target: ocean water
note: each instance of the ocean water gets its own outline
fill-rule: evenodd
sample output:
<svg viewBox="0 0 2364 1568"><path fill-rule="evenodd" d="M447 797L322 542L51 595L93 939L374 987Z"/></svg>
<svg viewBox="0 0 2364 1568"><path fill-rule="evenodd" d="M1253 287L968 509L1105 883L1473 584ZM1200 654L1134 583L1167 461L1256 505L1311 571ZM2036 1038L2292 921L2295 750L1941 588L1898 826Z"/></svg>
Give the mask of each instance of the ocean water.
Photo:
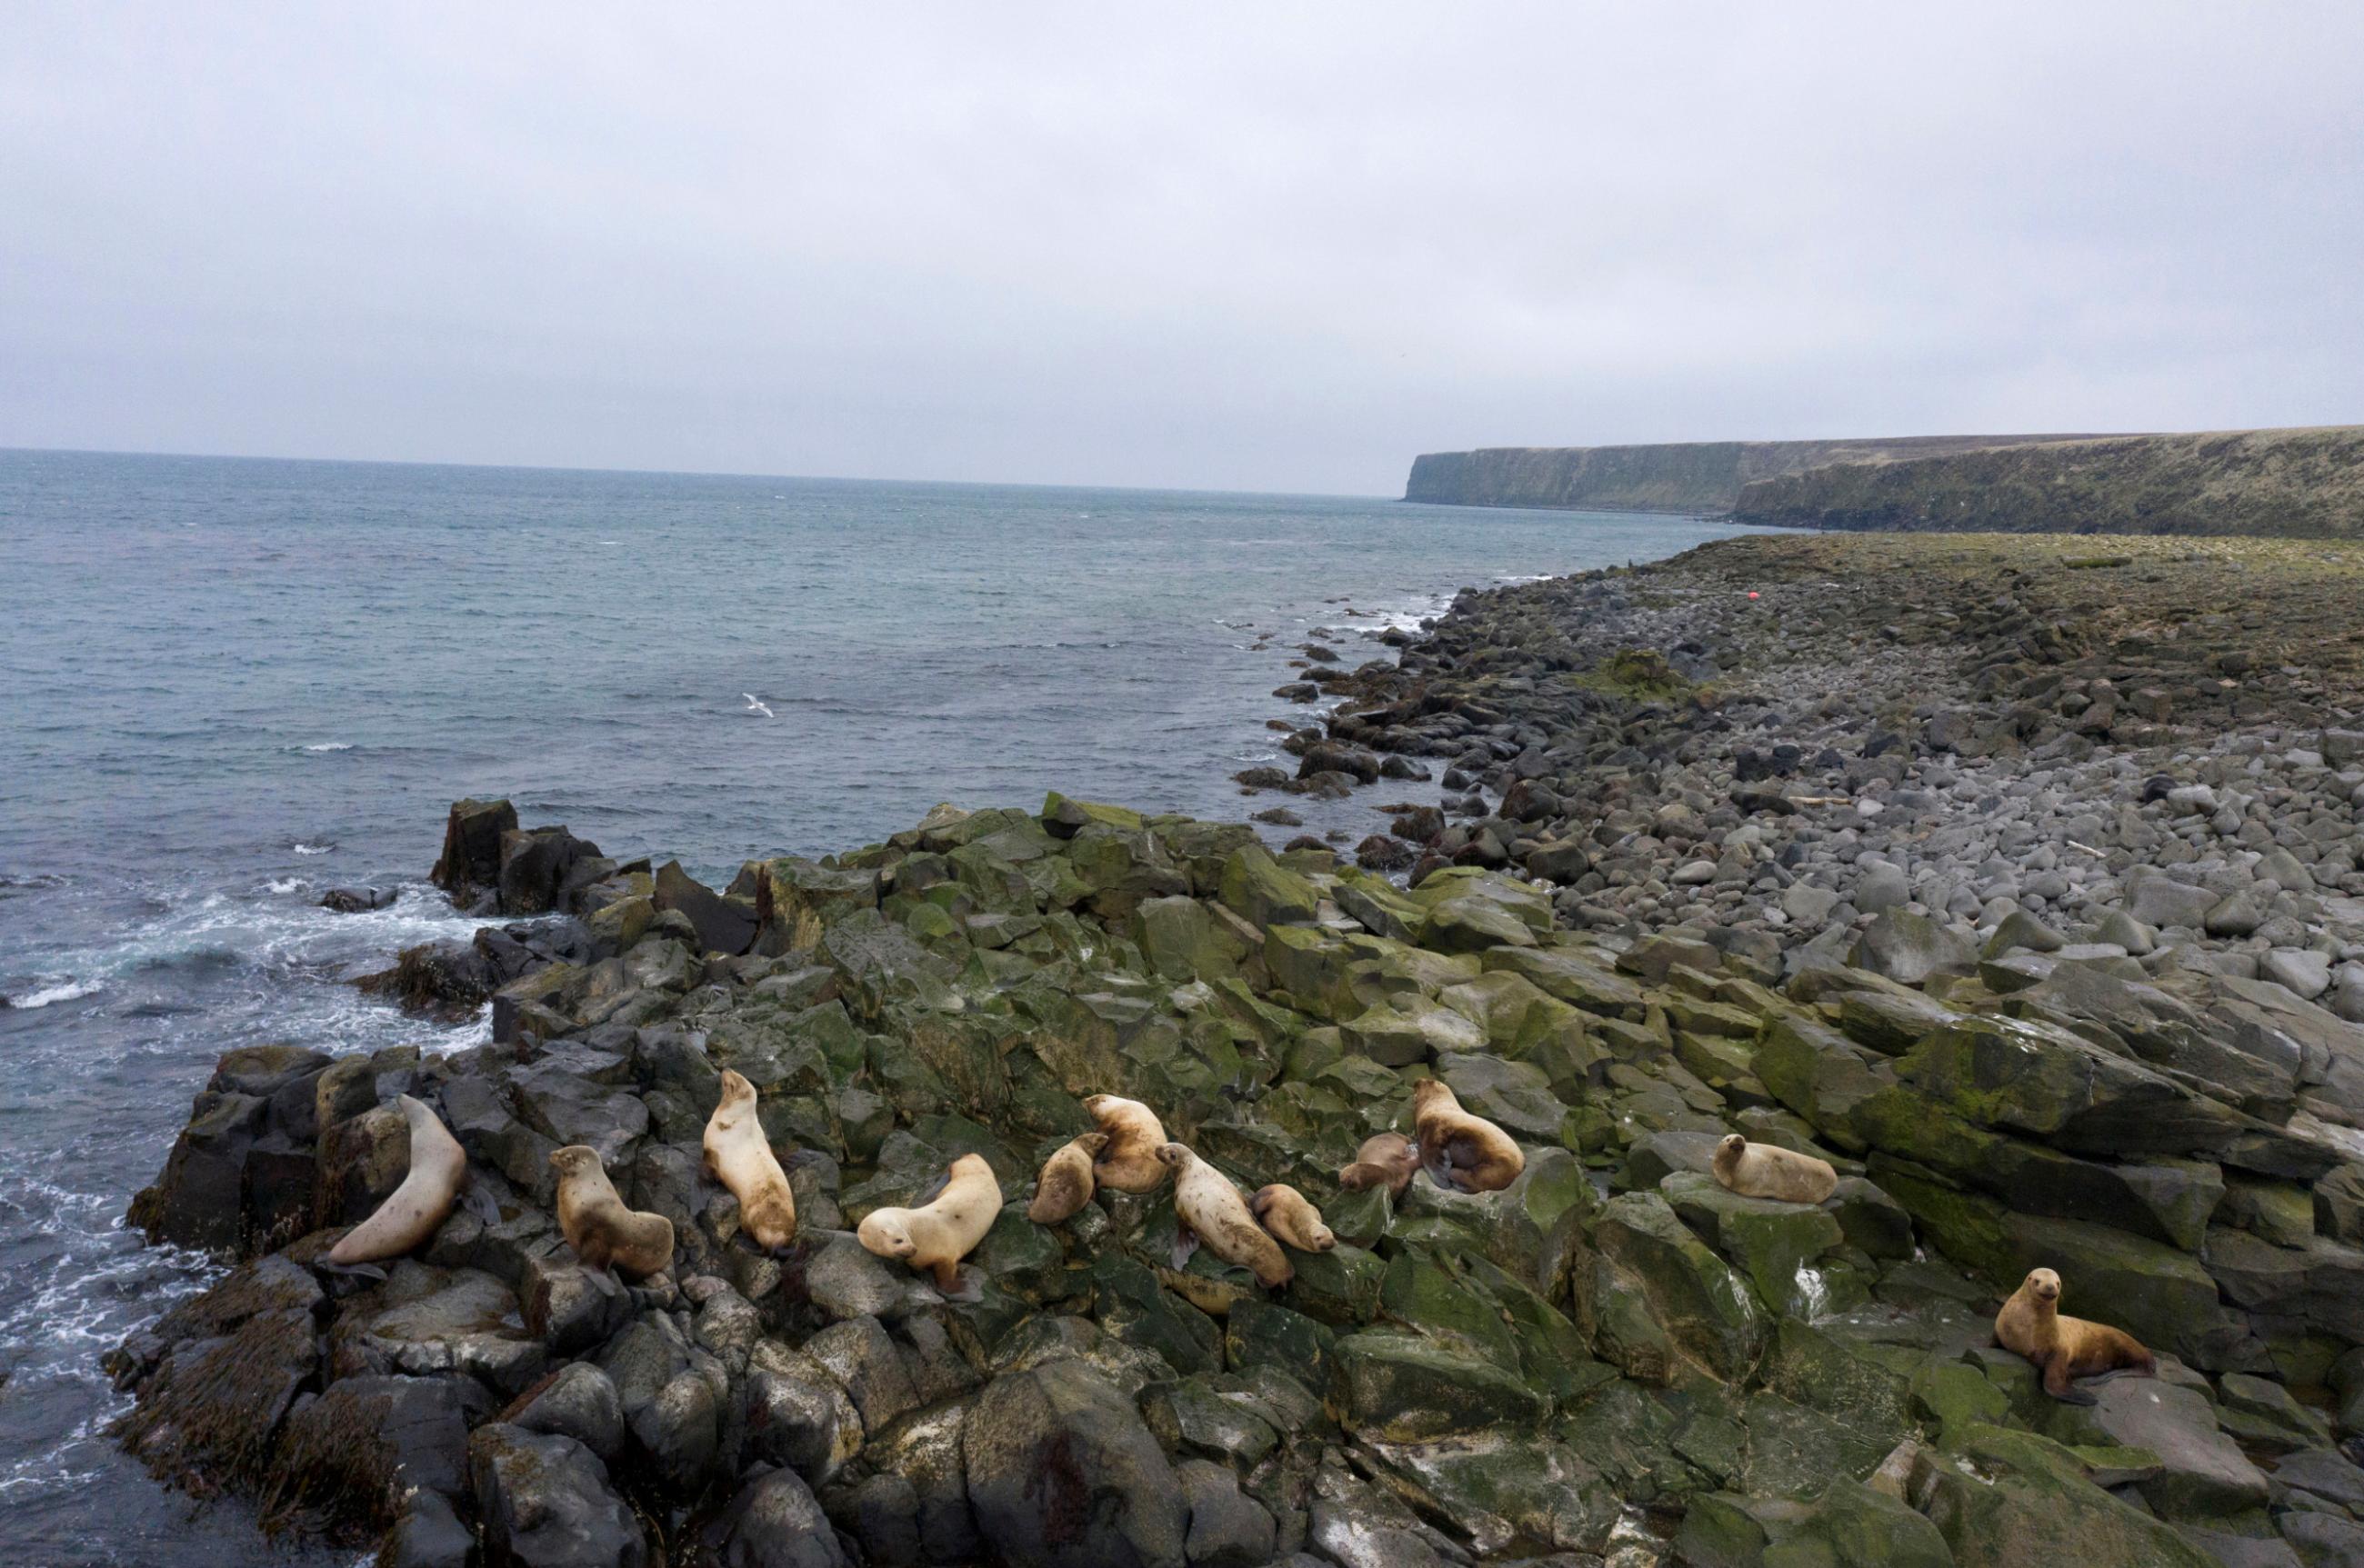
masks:
<svg viewBox="0 0 2364 1568"><path fill-rule="evenodd" d="M1348 663L1388 651L1355 636L1437 613L1458 587L1667 555L1729 530L1687 518L1432 507L1377 500L0 451L0 1541L10 1562L162 1564L350 1560L303 1547L263 1548L240 1504L195 1505L149 1482L103 1435L122 1407L95 1363L128 1330L218 1272L205 1257L144 1247L119 1224L128 1196L156 1173L215 1057L235 1045L286 1040L336 1051L474 1043L483 1026L430 1027L361 999L344 982L407 944L471 929L420 884L455 795L507 794L529 823L564 822L611 853L673 855L714 878L753 855L849 849L914 823L934 803L1036 805L1047 788L1221 817L1251 810L1228 775L1278 755L1266 720L1310 712L1268 695L1314 628L1337 628ZM1314 824L1368 832L1379 800L1435 798L1433 784L1368 791ZM317 906L332 885L401 885L393 908L341 917Z"/></svg>

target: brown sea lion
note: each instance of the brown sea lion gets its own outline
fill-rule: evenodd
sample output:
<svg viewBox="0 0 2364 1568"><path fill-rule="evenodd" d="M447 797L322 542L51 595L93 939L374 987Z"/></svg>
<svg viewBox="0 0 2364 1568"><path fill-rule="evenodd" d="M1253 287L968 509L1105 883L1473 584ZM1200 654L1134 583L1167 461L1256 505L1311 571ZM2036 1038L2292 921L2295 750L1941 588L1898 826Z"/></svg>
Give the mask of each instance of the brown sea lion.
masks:
<svg viewBox="0 0 2364 1568"><path fill-rule="evenodd" d="M1003 1196L988 1162L972 1152L952 1162L945 1184L930 1204L918 1207L886 1207L873 1211L861 1221L856 1233L862 1245L875 1255L903 1260L915 1269L931 1271L940 1290L952 1292L959 1282L959 1262L987 1232L1000 1211Z"/></svg>
<svg viewBox="0 0 2364 1568"><path fill-rule="evenodd" d="M1392 1195L1399 1196L1422 1165L1418 1146L1403 1133L1391 1131L1378 1134L1363 1141L1355 1161L1340 1170L1337 1180L1341 1188L1347 1191L1359 1191L1384 1185Z"/></svg>
<svg viewBox="0 0 2364 1568"><path fill-rule="evenodd" d="M1157 1156L1168 1139L1156 1115L1142 1103L1110 1095L1097 1095L1083 1101L1083 1109L1093 1118L1108 1140L1094 1163L1095 1184L1138 1195L1153 1191L1165 1181L1168 1173Z"/></svg>
<svg viewBox="0 0 2364 1568"><path fill-rule="evenodd" d="M2058 1314L2061 1277L2050 1268L2035 1268L2000 1310L1995 1326L1997 1340L2005 1348L2025 1358L2040 1371L2045 1393L2068 1404L2087 1405L2097 1403L2092 1395L2072 1388L2073 1380L2127 1371L2155 1375L2156 1357L2134 1338L2113 1327Z"/></svg>
<svg viewBox="0 0 2364 1568"><path fill-rule="evenodd" d="M1268 1288L1285 1284L1293 1277L1293 1267L1273 1238L1259 1226L1245 1199L1232 1182L1181 1143L1168 1142L1160 1149L1157 1158L1175 1173L1175 1204L1178 1223L1220 1260L1251 1269L1259 1284ZM1188 1254L1178 1248L1177 1268Z"/></svg>
<svg viewBox="0 0 2364 1568"><path fill-rule="evenodd" d="M1267 1232L1294 1250L1306 1252L1326 1252L1335 1246L1335 1237L1323 1221L1318 1209L1293 1186L1276 1183L1259 1189L1250 1200L1250 1209Z"/></svg>
<svg viewBox="0 0 2364 1568"><path fill-rule="evenodd" d="M703 1132L703 1153L707 1173L733 1194L739 1202L741 1229L757 1246L773 1252L787 1247L796 1236L797 1216L790 1184L760 1123L756 1091L751 1082L734 1070L721 1073L721 1096Z"/></svg>
<svg viewBox="0 0 2364 1568"><path fill-rule="evenodd" d="M670 1266L675 1244L674 1226L665 1216L628 1209L608 1176L596 1150L574 1144L554 1151L548 1158L559 1175L556 1206L561 1230L580 1262L586 1267L642 1277L661 1273Z"/></svg>
<svg viewBox="0 0 2364 1568"><path fill-rule="evenodd" d="M402 1183L359 1225L347 1232L328 1253L328 1262L339 1265L367 1263L407 1254L431 1237L453 1207L466 1173L466 1153L429 1107L409 1095L397 1098L408 1128L408 1167Z"/></svg>
<svg viewBox="0 0 2364 1568"><path fill-rule="evenodd" d="M1769 1144L1749 1142L1743 1135L1734 1132L1720 1140L1711 1160L1712 1174L1723 1186L1745 1196L1805 1204L1820 1204L1833 1194L1839 1179L1834 1166L1821 1159Z"/></svg>
<svg viewBox="0 0 2364 1568"><path fill-rule="evenodd" d="M1078 1136L1054 1152L1044 1164L1038 1178L1037 1190L1027 1209L1028 1218L1039 1224L1057 1224L1073 1217L1090 1202L1095 1189L1094 1159L1108 1141L1107 1135L1096 1132Z"/></svg>
<svg viewBox="0 0 2364 1568"><path fill-rule="evenodd" d="M1416 1138L1422 1166L1438 1185L1470 1194L1499 1190L1510 1184L1524 1169L1522 1149L1500 1127L1462 1108L1452 1090L1440 1080L1429 1079L1415 1084L1412 1096Z"/></svg>

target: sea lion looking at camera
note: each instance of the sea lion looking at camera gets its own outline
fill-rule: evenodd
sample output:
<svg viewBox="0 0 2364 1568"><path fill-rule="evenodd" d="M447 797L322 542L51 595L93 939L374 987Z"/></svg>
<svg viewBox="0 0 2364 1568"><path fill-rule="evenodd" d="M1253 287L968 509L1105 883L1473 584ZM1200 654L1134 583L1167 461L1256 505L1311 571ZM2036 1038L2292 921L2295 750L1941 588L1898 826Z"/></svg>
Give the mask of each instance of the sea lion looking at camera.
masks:
<svg viewBox="0 0 2364 1568"><path fill-rule="evenodd" d="M1273 1184L1257 1190L1248 1204L1256 1219L1270 1235L1299 1251L1317 1253L1331 1251L1335 1245L1335 1236L1323 1221L1319 1210L1296 1187L1284 1184Z"/></svg>
<svg viewBox="0 0 2364 1568"><path fill-rule="evenodd" d="M407 1254L431 1237L453 1207L466 1174L466 1155L459 1143L427 1105L407 1095L397 1100L408 1127L408 1167L403 1181L364 1220L340 1239L328 1254L328 1262L341 1266L373 1262Z"/></svg>
<svg viewBox="0 0 2364 1568"><path fill-rule="evenodd" d="M790 1184L760 1123L756 1088L741 1073L725 1069L721 1074L721 1096L703 1132L703 1150L706 1173L732 1193L740 1204L740 1228L757 1246L772 1252L787 1247L796 1236L797 1216Z"/></svg>
<svg viewBox="0 0 2364 1568"><path fill-rule="evenodd" d="M1378 1134L1363 1141L1354 1162L1340 1170L1337 1180L1341 1189L1351 1192L1384 1185L1392 1196L1399 1196L1422 1164L1418 1146L1405 1134L1391 1131Z"/></svg>
<svg viewBox="0 0 2364 1568"><path fill-rule="evenodd" d="M1268 1288L1285 1284L1293 1277L1294 1269L1273 1237L1259 1226L1244 1197L1232 1181L1182 1144L1169 1141L1159 1151L1158 1159L1175 1173L1175 1201L1177 1221L1187 1235L1177 1240L1177 1269L1187 1259L1190 1237L1224 1262L1251 1269L1259 1284Z"/></svg>
<svg viewBox="0 0 2364 1568"><path fill-rule="evenodd" d="M2005 1348L2025 1358L2040 1371L2045 1393L2065 1403L2089 1406L2097 1402L2092 1395L2072 1388L2074 1380L2128 1371L2155 1375L2157 1368L2154 1354L2132 1337L2113 1327L2058 1314L2061 1277L2050 1268L2035 1268L2002 1308L1995 1322L1996 1340Z"/></svg>
<svg viewBox="0 0 2364 1568"><path fill-rule="evenodd" d="M959 1262L983 1239L1000 1211L1003 1197L990 1166L982 1157L972 1152L952 1162L945 1184L931 1202L920 1207L882 1207L864 1218L856 1231L861 1245L875 1255L906 1261L912 1268L931 1272L939 1289L950 1294L959 1283Z"/></svg>
<svg viewBox="0 0 2364 1568"><path fill-rule="evenodd" d="M1108 1142L1107 1135L1096 1132L1078 1136L1056 1151L1044 1164L1038 1178L1036 1192L1027 1209L1028 1218L1039 1224L1057 1224L1073 1217L1090 1202L1095 1190L1094 1160Z"/></svg>
<svg viewBox="0 0 2364 1568"><path fill-rule="evenodd" d="M1712 1173L1721 1184L1740 1195L1811 1205L1820 1204L1833 1194L1839 1179L1834 1166L1821 1159L1769 1144L1749 1142L1743 1135L1734 1132L1720 1140L1711 1159Z"/></svg>
<svg viewBox="0 0 2364 1568"><path fill-rule="evenodd" d="M1169 1141L1156 1115L1140 1102L1103 1094L1083 1100L1082 1108L1092 1117L1108 1140L1094 1162L1095 1184L1134 1195L1153 1191L1165 1180L1168 1172L1159 1160L1159 1151Z"/></svg>
<svg viewBox="0 0 2364 1568"><path fill-rule="evenodd" d="M628 1208L608 1177L596 1149L574 1144L552 1151L549 1161L559 1174L556 1206L560 1227L569 1245L585 1267L641 1277L662 1273L671 1264L675 1242L674 1224L664 1216Z"/></svg>
<svg viewBox="0 0 2364 1568"><path fill-rule="evenodd" d="M1469 1195L1507 1187L1524 1169L1523 1152L1498 1125L1464 1110L1451 1089L1440 1080L1429 1079L1415 1084L1412 1095L1416 1136L1422 1167L1437 1184Z"/></svg>

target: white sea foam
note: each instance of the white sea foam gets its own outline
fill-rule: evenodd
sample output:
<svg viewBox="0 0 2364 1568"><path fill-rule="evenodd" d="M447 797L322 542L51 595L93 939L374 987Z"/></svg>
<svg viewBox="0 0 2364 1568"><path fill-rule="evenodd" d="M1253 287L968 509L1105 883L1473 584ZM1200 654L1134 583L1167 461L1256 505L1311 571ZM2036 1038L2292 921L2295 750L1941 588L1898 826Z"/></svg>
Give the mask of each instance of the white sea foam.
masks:
<svg viewBox="0 0 2364 1568"><path fill-rule="evenodd" d="M348 751L353 749L353 744L350 742L333 741L305 745L302 750L307 752L321 753Z"/></svg>
<svg viewBox="0 0 2364 1568"><path fill-rule="evenodd" d="M266 891L274 895L286 895L300 891L306 884L305 879L297 877L286 877L272 880L266 883Z"/></svg>
<svg viewBox="0 0 2364 1568"><path fill-rule="evenodd" d="M66 981L50 984L17 997L10 997L10 1006L16 1010L30 1010L81 998L96 993L103 988L101 983L94 981Z"/></svg>
<svg viewBox="0 0 2364 1568"><path fill-rule="evenodd" d="M296 854L305 856L321 855L332 852L336 846L332 844L316 845L307 844L299 841L293 846L293 850Z"/></svg>

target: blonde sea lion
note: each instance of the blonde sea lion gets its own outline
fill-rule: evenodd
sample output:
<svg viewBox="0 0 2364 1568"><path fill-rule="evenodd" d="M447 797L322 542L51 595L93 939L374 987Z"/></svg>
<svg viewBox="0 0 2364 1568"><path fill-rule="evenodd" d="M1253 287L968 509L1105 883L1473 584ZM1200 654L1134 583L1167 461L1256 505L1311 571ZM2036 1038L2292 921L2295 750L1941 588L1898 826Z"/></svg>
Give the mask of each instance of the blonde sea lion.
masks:
<svg viewBox="0 0 2364 1568"><path fill-rule="evenodd" d="M2025 1358L2040 1371L2045 1393L2062 1402L2085 1406L2097 1403L2092 1395L2072 1388L2073 1380L2126 1371L2155 1375L2156 1357L2134 1338L2113 1327L2058 1314L2061 1277L2050 1268L2035 1268L2000 1310L1995 1325L1997 1340L2003 1347Z"/></svg>
<svg viewBox="0 0 2364 1568"><path fill-rule="evenodd" d="M1056 1224L1074 1217L1091 1200L1095 1188L1094 1160L1108 1142L1107 1135L1097 1132L1078 1136L1054 1152L1041 1169L1035 1194L1027 1209L1028 1218L1041 1224Z"/></svg>
<svg viewBox="0 0 2364 1568"><path fill-rule="evenodd" d="M1723 1186L1745 1196L1805 1204L1820 1204L1832 1195L1839 1179L1834 1167L1824 1160L1767 1143L1751 1144L1742 1134L1734 1133L1721 1139L1711 1160L1712 1174Z"/></svg>
<svg viewBox="0 0 2364 1568"><path fill-rule="evenodd" d="M406 1254L430 1238L454 1206L466 1174L466 1154L433 1111L418 1099L404 1095L397 1099L408 1127L408 1167L403 1181L362 1222L347 1232L329 1251L327 1262L342 1266L375 1262Z"/></svg>
<svg viewBox="0 0 2364 1568"><path fill-rule="evenodd" d="M1003 1197L991 1168L981 1156L971 1153L952 1162L946 1184L929 1205L914 1208L886 1207L873 1211L861 1221L856 1233L862 1245L876 1256L903 1259L913 1268L932 1271L939 1289L950 1293L958 1283L960 1260L980 1241L998 1216Z"/></svg>
<svg viewBox="0 0 2364 1568"><path fill-rule="evenodd" d="M1523 1171L1523 1154L1517 1143L1498 1126L1464 1109L1451 1089L1440 1080L1429 1079L1415 1084L1412 1098L1416 1138L1422 1166L1437 1184L1467 1194L1493 1191L1508 1186Z"/></svg>
<svg viewBox="0 0 2364 1568"><path fill-rule="evenodd" d="M1345 1191L1359 1191L1384 1184L1393 1196L1399 1196L1420 1167L1421 1160L1417 1145L1401 1132L1383 1132L1363 1141L1354 1162L1339 1170L1338 1184Z"/></svg>
<svg viewBox="0 0 2364 1568"><path fill-rule="evenodd" d="M1318 1209L1294 1186L1276 1183L1259 1189L1249 1201L1252 1213L1269 1234L1299 1252L1326 1252L1335 1246L1335 1236L1323 1221Z"/></svg>
<svg viewBox="0 0 2364 1568"><path fill-rule="evenodd" d="M1176 1184L1174 1199L1178 1222L1190 1236L1224 1262L1251 1269L1260 1284L1268 1288L1285 1284L1293 1277L1293 1267L1274 1239L1259 1226L1245 1199L1229 1178L1199 1158L1185 1145L1170 1141L1161 1148L1156 1158L1174 1172ZM1177 1243L1176 1268L1187 1260L1188 1246Z"/></svg>
<svg viewBox="0 0 2364 1568"><path fill-rule="evenodd" d="M741 1229L761 1248L775 1252L793 1242L797 1226L794 1200L786 1175L773 1151L759 1120L756 1091L751 1082L737 1072L726 1069L721 1074L721 1096L703 1132L704 1162L708 1173L732 1193L739 1202Z"/></svg>
<svg viewBox="0 0 2364 1568"><path fill-rule="evenodd" d="M1168 1140L1156 1115L1140 1102L1103 1094L1084 1100L1083 1109L1094 1118L1108 1141L1094 1162L1095 1184L1128 1193L1142 1194L1154 1190L1166 1178L1166 1168L1159 1162L1159 1152Z"/></svg>
<svg viewBox="0 0 2364 1568"><path fill-rule="evenodd" d="M569 1245L585 1267L643 1277L663 1272L671 1264L675 1242L674 1224L662 1215L628 1209L608 1176L596 1150L576 1144L552 1151L549 1162L559 1173L556 1205L560 1227Z"/></svg>

